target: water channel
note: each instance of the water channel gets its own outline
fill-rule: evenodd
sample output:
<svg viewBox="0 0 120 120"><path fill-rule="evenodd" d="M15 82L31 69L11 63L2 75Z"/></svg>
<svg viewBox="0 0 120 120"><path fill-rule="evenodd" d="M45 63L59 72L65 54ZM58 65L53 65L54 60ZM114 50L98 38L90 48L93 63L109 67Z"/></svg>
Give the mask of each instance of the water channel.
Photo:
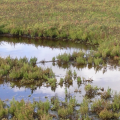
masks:
<svg viewBox="0 0 120 120"><path fill-rule="evenodd" d="M63 41L55 41L49 40L51 41L45 40L34 40L19 38L14 38L0 37L0 57L4 58L10 55L13 58L21 58L26 56L28 58L35 57L39 60L36 61L38 62L42 60L48 61L53 59L52 58L57 56L58 54L67 53L71 53L74 51L79 51L81 50L85 52L89 52L92 48L92 50L96 50L96 47L71 42ZM36 65L43 67L44 68L50 67L51 68L55 74L58 81L61 79L59 78L64 78L66 71L70 69L70 70L74 71L74 69L77 73L77 76L79 76L82 78L89 79L93 79L93 81L92 85L105 88L105 90L109 87L114 91L120 91L120 86L119 88L120 82L120 75L119 66L116 66L109 64L105 67L100 66L97 68L93 66L87 66L89 65L84 66L74 67L71 65L61 67L56 64L54 66L52 62L47 62L49 63L42 64L40 63ZM39 99L43 101L47 98L49 99L53 96L57 95L61 100L65 100L65 85L62 87L58 85L56 89L52 91L50 87L46 87L43 85L35 90L31 90L29 86L27 86L19 87L19 84L16 84L16 86L12 88L9 83L7 83L2 80L0 80L0 99L4 100L6 99L11 100L14 96L16 100L20 100L23 99L27 101L28 100L32 101L34 97L35 100L39 100ZM80 102L82 101L82 97L85 93L84 89L84 85L78 86L76 80L74 80L73 83L67 90L71 95L76 97L77 101ZM78 93L74 93L75 89L77 89L81 90L81 93L77 92Z"/></svg>

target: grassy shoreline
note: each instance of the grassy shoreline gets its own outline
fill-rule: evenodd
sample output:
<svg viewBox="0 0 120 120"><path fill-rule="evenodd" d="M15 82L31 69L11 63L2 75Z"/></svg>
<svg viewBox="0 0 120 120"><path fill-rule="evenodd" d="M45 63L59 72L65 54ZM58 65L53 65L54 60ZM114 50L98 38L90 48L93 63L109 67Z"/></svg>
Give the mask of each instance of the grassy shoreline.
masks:
<svg viewBox="0 0 120 120"><path fill-rule="evenodd" d="M88 44L93 44L93 45L97 44L99 45L98 50L101 54L105 54L105 56L120 56L120 36L119 38L120 29L119 22L120 24L119 18L120 10L119 1L115 0L114 2L111 0L99 1L101 0L85 0L81 1L77 0L68 0L64 1L62 0L58 1L48 0L50 1L44 0L28 0L24 1L12 0L13 1L5 0L1 0L0 3L0 34L8 34L22 36L35 37L52 38L61 40L65 40L77 42L79 43L84 42Z"/></svg>

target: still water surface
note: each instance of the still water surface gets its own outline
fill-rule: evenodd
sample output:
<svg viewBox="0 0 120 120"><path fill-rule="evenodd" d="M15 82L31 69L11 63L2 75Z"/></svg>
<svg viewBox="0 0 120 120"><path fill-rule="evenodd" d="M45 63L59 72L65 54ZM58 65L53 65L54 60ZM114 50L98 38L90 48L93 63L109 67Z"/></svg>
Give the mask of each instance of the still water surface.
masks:
<svg viewBox="0 0 120 120"><path fill-rule="evenodd" d="M84 52L88 52L91 50L90 46L72 43L63 42L55 41L46 41L41 40L41 42L37 43L34 42L29 40L21 39L23 40L16 38L13 39L0 37L0 57L6 57L9 55L13 58L18 58L26 56L27 58L36 57L38 60L38 62L42 60L46 60L47 61L52 60L52 57L56 56L65 52L68 53L73 53L71 52L76 51L83 50ZM51 67L53 71L57 77L56 77L59 83L60 77L64 78L67 69L74 71L74 70L78 73L76 74L82 78L90 79L88 78L90 78L94 80L92 84L97 86L100 87L104 87L106 90L109 86L112 90L116 91L120 91L120 73L119 68L118 66L114 67L113 65L107 64L107 67L96 70L96 68L87 66L82 67L78 68L71 66L73 65L68 65L70 66L66 68L59 67L58 65L54 65L50 62L48 63L42 64L38 64L38 66L40 66L44 68L49 67ZM44 85L40 87L33 91L28 87L26 86L20 87L17 84L14 88L10 87L10 83L5 83L4 81L0 81L0 99L4 100L7 99L11 100L14 96L16 100L21 100L23 97L23 99L32 101L34 97L35 100L40 100L44 101L46 96L49 100L52 96L56 95L62 100L66 99L65 98L65 86L61 87L58 85L54 92L49 86L48 88L44 87ZM84 85L78 86L76 81L77 80L73 81L73 85L66 89L72 96L76 96L76 99L80 102L82 101L82 97L85 93L84 89ZM82 91L81 93L75 93L73 90L78 89ZM93 49L95 50L95 48L92 48Z"/></svg>

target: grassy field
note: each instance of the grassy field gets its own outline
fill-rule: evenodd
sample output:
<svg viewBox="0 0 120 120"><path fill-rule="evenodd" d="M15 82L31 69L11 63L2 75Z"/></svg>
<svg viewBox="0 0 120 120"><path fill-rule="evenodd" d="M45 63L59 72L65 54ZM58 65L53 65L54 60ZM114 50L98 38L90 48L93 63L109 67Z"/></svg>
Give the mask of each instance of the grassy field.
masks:
<svg viewBox="0 0 120 120"><path fill-rule="evenodd" d="M21 35L26 34L32 37L34 36L43 37L61 38L79 42L85 42L91 44L99 44L98 52L99 50L100 54L104 53L109 56L120 56L119 51L120 51L119 47L120 43L119 41L120 37L119 38L120 28L120 5L119 7L120 1L116 0L61 0L8 0L1 0L0 3L0 33L7 33Z"/></svg>

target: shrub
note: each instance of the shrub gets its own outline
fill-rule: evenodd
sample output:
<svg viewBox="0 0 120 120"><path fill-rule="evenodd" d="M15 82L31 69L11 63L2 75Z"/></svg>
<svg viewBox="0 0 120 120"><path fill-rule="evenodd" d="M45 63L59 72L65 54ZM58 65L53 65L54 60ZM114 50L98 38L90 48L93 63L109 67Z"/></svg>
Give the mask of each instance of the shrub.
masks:
<svg viewBox="0 0 120 120"><path fill-rule="evenodd" d="M68 62L70 58L70 54L65 53L61 55L56 56L58 57L57 58L59 61Z"/></svg>
<svg viewBox="0 0 120 120"><path fill-rule="evenodd" d="M113 99L112 106L113 111L119 110L120 108L120 93L115 92Z"/></svg>
<svg viewBox="0 0 120 120"><path fill-rule="evenodd" d="M101 99L102 98L106 99L111 97L111 89L109 87L106 92L105 90L101 95Z"/></svg>
<svg viewBox="0 0 120 120"><path fill-rule="evenodd" d="M52 59L53 63L55 61L55 57L53 57Z"/></svg>
<svg viewBox="0 0 120 120"><path fill-rule="evenodd" d="M86 115L88 112L88 100L84 98L82 103L80 105L80 114L82 115Z"/></svg>
<svg viewBox="0 0 120 120"><path fill-rule="evenodd" d="M37 58L35 57L33 58L31 58L29 62L32 66L33 65L36 64Z"/></svg>
<svg viewBox="0 0 120 120"><path fill-rule="evenodd" d="M82 82L81 77L77 77L77 82L80 83Z"/></svg>
<svg viewBox="0 0 120 120"><path fill-rule="evenodd" d="M37 112L39 115L41 109L43 112L43 113L47 113L50 108L50 103L47 99L45 102L40 101L36 103L36 107L38 108Z"/></svg>
<svg viewBox="0 0 120 120"><path fill-rule="evenodd" d="M99 116L100 118L105 120L106 119L111 119L113 115L112 111L108 111L105 107L100 113Z"/></svg>
<svg viewBox="0 0 120 120"><path fill-rule="evenodd" d="M104 100L102 99L97 99L99 100L94 100L91 105L91 110L96 113L99 114L101 110L105 109L104 108L103 104L104 102Z"/></svg>
<svg viewBox="0 0 120 120"><path fill-rule="evenodd" d="M94 94L95 96L98 90L98 87L96 86L94 87L89 84L87 85L85 85L86 96L91 97L89 98L94 97Z"/></svg>
<svg viewBox="0 0 120 120"><path fill-rule="evenodd" d="M78 56L78 52L74 51L72 54L72 56L74 59Z"/></svg>
<svg viewBox="0 0 120 120"><path fill-rule="evenodd" d="M58 115L63 118L65 118L68 114L68 109L67 109L63 107L61 108L59 108L58 111Z"/></svg>
<svg viewBox="0 0 120 120"><path fill-rule="evenodd" d="M97 65L101 64L102 62L102 58L97 58L99 57L95 58L94 59L94 64Z"/></svg>
<svg viewBox="0 0 120 120"><path fill-rule="evenodd" d="M88 58L88 64L92 64L93 62L93 57L91 56L89 57Z"/></svg>
<svg viewBox="0 0 120 120"><path fill-rule="evenodd" d="M40 119L41 120L52 120L52 116L51 118L49 114L43 114L39 117Z"/></svg>
<svg viewBox="0 0 120 120"><path fill-rule="evenodd" d="M8 113L8 108L6 108L6 104L1 100L0 101L0 119L1 119L7 115Z"/></svg>
<svg viewBox="0 0 120 120"><path fill-rule="evenodd" d="M101 53L97 51L98 52L94 52L94 57L97 58L101 57Z"/></svg>
<svg viewBox="0 0 120 120"><path fill-rule="evenodd" d="M86 64L85 58L84 58L80 56L75 58L77 59L76 60L77 64Z"/></svg>
<svg viewBox="0 0 120 120"><path fill-rule="evenodd" d="M72 71L71 70L67 70L66 73L66 75L68 75L72 77Z"/></svg>
<svg viewBox="0 0 120 120"><path fill-rule="evenodd" d="M74 77L77 77L77 74L75 70L74 71L73 73Z"/></svg>
<svg viewBox="0 0 120 120"><path fill-rule="evenodd" d="M65 79L61 78L60 79L59 85L63 85L64 80Z"/></svg>

